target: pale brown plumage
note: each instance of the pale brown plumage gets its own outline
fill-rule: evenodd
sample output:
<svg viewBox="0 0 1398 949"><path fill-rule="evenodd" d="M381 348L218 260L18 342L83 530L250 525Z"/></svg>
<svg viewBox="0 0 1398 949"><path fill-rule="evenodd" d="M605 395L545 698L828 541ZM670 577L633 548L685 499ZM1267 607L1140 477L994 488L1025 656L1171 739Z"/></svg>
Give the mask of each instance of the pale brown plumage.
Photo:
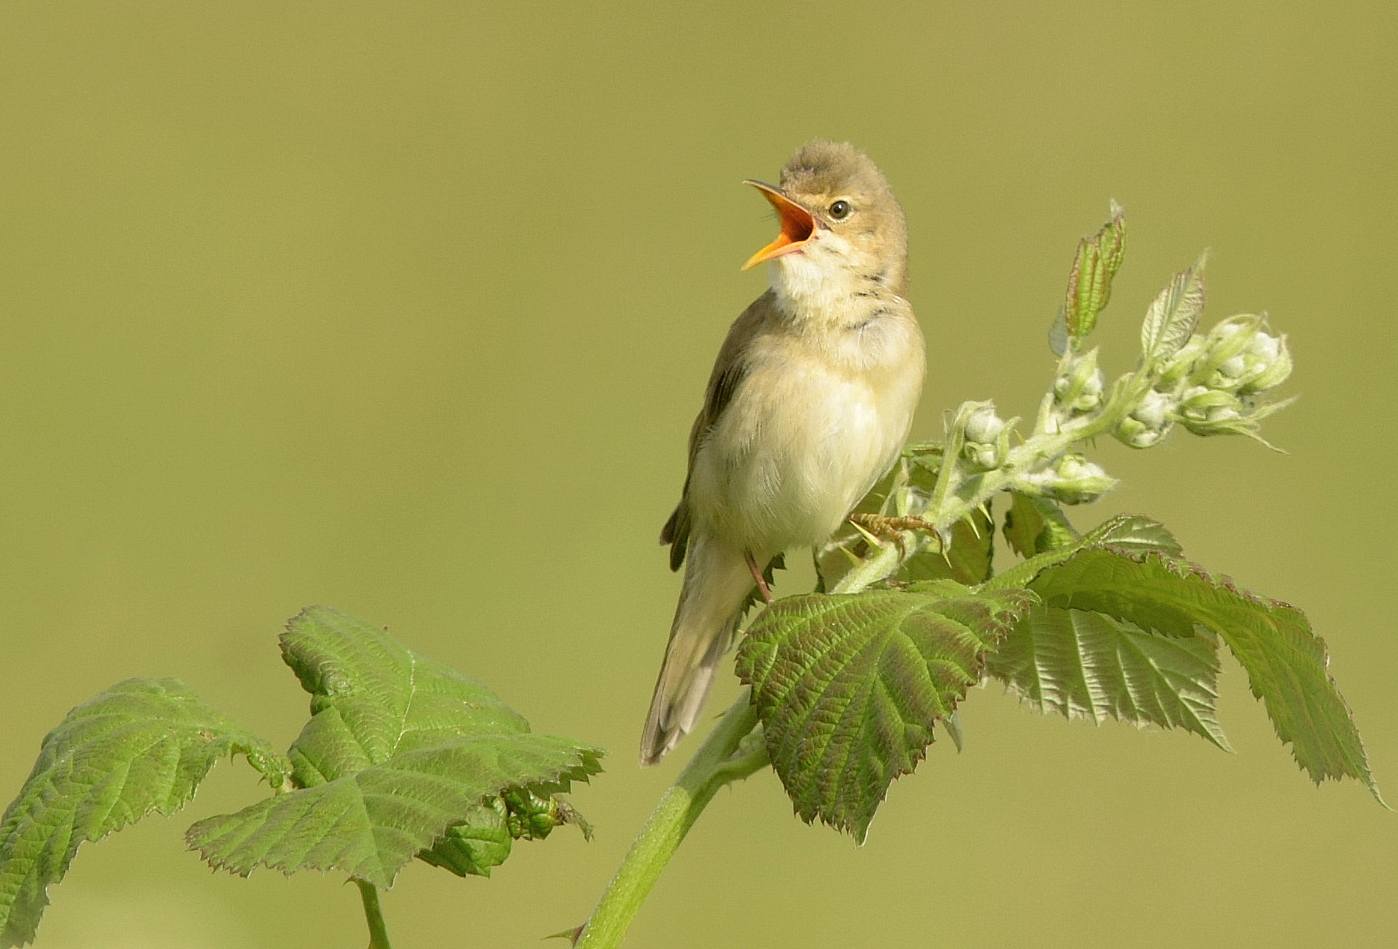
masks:
<svg viewBox="0 0 1398 949"><path fill-rule="evenodd" d="M823 543L897 457L909 427L924 375L923 335L906 300L906 226L901 209L876 165L849 145L816 140L798 149L782 170L779 188L752 181L779 212L782 234L747 263L770 261L771 286L732 325L711 373L703 406L690 432L688 473L680 502L661 532L675 570L688 560L665 657L642 738L641 763L655 764L693 727L754 581L753 572L789 548Z"/></svg>

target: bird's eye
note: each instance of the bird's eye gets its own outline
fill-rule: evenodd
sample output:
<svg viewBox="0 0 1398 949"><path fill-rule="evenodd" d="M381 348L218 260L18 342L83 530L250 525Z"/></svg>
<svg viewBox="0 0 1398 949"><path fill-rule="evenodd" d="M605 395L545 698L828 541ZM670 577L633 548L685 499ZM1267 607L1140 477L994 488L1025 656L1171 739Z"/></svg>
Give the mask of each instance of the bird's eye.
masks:
<svg viewBox="0 0 1398 949"><path fill-rule="evenodd" d="M829 206L828 211L832 219L839 221L846 219L852 212L852 207L848 201L842 199L834 202Z"/></svg>

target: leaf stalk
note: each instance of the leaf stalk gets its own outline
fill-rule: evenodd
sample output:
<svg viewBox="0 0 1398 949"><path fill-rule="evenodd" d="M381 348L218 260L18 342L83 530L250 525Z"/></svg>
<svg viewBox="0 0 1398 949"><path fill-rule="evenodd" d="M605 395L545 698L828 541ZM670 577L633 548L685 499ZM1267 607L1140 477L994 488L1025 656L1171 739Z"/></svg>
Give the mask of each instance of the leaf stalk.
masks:
<svg viewBox="0 0 1398 949"><path fill-rule="evenodd" d="M381 909L377 888L372 884L355 877L354 882L359 889L370 934L368 949L391 949L390 943Z"/></svg>

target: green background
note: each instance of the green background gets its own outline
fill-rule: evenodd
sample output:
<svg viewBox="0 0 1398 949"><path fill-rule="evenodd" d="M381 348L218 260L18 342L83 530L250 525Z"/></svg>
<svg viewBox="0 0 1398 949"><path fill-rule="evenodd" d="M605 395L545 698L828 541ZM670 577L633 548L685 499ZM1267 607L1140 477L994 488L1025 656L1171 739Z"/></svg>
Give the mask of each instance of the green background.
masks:
<svg viewBox="0 0 1398 949"><path fill-rule="evenodd" d="M1094 456L1126 483L1078 524L1118 511L1147 512L1172 526L1192 558L1306 610L1328 643L1381 784L1398 799L1398 657L1393 616L1394 301L1398 294L1398 25L1390 3L625 4L3 3L0 13L0 535L5 546L0 712L0 799L18 790L44 733L73 705L125 676L179 675L217 707L285 746L299 730L307 702L277 658L275 634L302 605L324 602L387 626L411 646L487 682L536 725L610 748L609 771L573 797L598 830L526 845L488 882L412 865L383 903L397 946L524 946L582 921L679 760L640 772L634 752L678 588L654 539L680 488L688 427L725 326L765 283L737 266L775 233L769 209L740 179L774 176L794 145L817 135L853 140L884 167L910 217L915 304L932 349L916 437L939 437L942 411L965 399L994 398L1005 414L1031 414L1052 370L1045 338L1078 236L1098 227L1113 196L1130 217L1129 254L1099 336L1109 371L1129 368L1140 314L1169 275L1212 245L1207 321L1263 308L1292 339L1299 402L1266 424L1285 456L1241 439L1200 440L1181 432L1144 454L1103 443ZM865 846L796 820L770 771L721 794L653 892L627 946L1388 946L1398 937L1398 822L1353 782L1316 789L1299 773L1231 662L1221 681L1231 757L1188 735L1041 719L992 686L964 704L965 753L939 741L916 775L896 782ZM190 808L82 850L40 930L40 948L357 946L366 941L355 892L334 875L214 875L181 847L184 826L262 794L242 762L218 768Z"/></svg>

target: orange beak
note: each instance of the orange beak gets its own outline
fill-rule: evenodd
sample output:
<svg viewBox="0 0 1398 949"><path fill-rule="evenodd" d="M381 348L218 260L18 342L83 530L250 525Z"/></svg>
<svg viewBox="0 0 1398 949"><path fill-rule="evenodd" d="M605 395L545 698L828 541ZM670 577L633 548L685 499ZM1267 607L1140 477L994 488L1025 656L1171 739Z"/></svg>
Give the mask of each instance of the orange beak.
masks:
<svg viewBox="0 0 1398 949"><path fill-rule="evenodd" d="M775 240L757 252L741 268L746 270L760 263L794 252L799 252L815 230L815 221L810 213L786 197L779 187L757 180L750 179L743 182L758 189L777 211L781 225L781 231Z"/></svg>

